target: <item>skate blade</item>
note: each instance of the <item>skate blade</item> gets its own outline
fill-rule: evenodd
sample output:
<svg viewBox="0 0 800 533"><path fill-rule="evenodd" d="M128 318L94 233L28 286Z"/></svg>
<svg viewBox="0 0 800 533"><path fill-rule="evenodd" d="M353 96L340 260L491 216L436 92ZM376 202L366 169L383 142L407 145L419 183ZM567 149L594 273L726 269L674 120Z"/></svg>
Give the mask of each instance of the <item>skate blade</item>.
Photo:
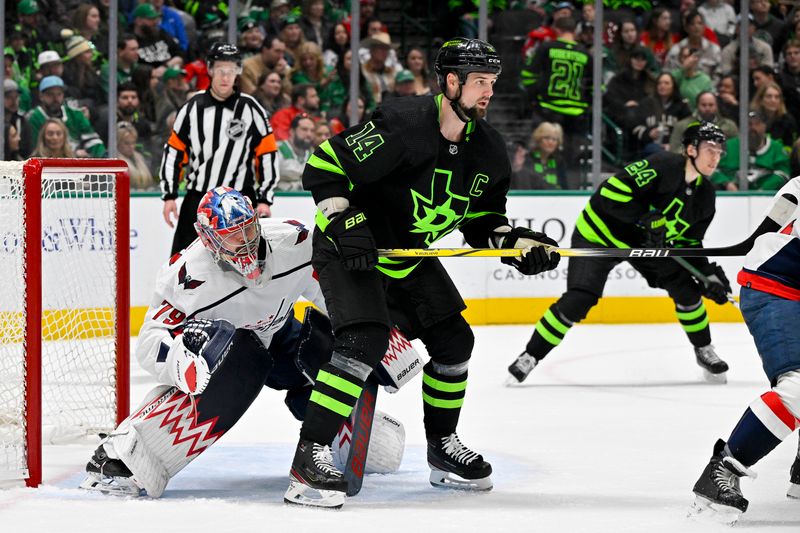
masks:
<svg viewBox="0 0 800 533"><path fill-rule="evenodd" d="M429 480L432 486L440 488L445 488L457 490L474 491L490 491L493 487L490 475L484 478L474 479L465 479L451 472L447 472L432 468Z"/></svg>
<svg viewBox="0 0 800 533"><path fill-rule="evenodd" d="M789 488L787 492L787 497L790 498L795 499L799 499L800 501L800 484L791 483Z"/></svg>
<svg viewBox="0 0 800 533"><path fill-rule="evenodd" d="M695 495L695 500L690 507L688 512L687 517L702 522L732 526L737 522L742 513L739 509L715 503L699 495Z"/></svg>
<svg viewBox="0 0 800 533"><path fill-rule="evenodd" d="M523 381L518 380L514 375L510 374L506 377L506 378L503 384L504 386L509 387L513 387L521 384Z"/></svg>
<svg viewBox="0 0 800 533"><path fill-rule="evenodd" d="M109 495L120 496L138 497L144 495L145 491L141 488L130 478L108 477L104 477L98 474L88 473L86 478L79 484L79 488L85 490L98 492Z"/></svg>
<svg viewBox="0 0 800 533"><path fill-rule="evenodd" d="M718 374L714 374L705 369L702 369L703 377L706 382L714 384L727 384L727 372L723 372Z"/></svg>
<svg viewBox="0 0 800 533"><path fill-rule="evenodd" d="M345 499L345 492L315 489L299 481L292 479L284 497L284 502L288 504L329 509L339 509L344 505Z"/></svg>

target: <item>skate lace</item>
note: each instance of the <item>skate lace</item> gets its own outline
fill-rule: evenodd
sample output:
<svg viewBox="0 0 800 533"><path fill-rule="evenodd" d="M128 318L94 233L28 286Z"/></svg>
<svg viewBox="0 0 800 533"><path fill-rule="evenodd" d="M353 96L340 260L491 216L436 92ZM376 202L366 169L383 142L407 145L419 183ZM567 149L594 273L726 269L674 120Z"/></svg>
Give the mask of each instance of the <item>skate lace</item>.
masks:
<svg viewBox="0 0 800 533"><path fill-rule="evenodd" d="M715 485L723 492L740 494L739 483L739 477L734 473L724 466L723 462L719 462L712 470L712 479Z"/></svg>
<svg viewBox="0 0 800 533"><path fill-rule="evenodd" d="M698 347L696 350L696 354L700 359L709 364L713 364L723 362L716 353L712 345L702 347Z"/></svg>
<svg viewBox="0 0 800 533"><path fill-rule="evenodd" d="M462 444L456 432L446 437L442 437L443 450L450 457L463 464L468 465L479 457L479 454L471 450Z"/></svg>
<svg viewBox="0 0 800 533"><path fill-rule="evenodd" d="M516 359L515 366L519 369L524 372L530 372L536 365L536 359L525 351Z"/></svg>
<svg viewBox="0 0 800 533"><path fill-rule="evenodd" d="M312 450L312 456L315 466L326 474L332 476L341 477L342 473L334 466L332 454L329 446L314 444Z"/></svg>

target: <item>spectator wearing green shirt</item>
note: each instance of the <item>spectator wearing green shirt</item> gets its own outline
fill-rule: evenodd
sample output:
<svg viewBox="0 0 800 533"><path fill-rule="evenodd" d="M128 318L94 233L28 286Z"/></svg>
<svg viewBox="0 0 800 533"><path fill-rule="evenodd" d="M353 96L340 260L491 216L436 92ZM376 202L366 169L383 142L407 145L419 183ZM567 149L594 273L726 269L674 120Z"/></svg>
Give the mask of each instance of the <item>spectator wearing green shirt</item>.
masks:
<svg viewBox="0 0 800 533"><path fill-rule="evenodd" d="M32 135L36 138L42 126L48 118L58 118L66 125L70 144L74 151L76 157L102 157L107 154L105 145L84 114L80 111L64 104L65 86L63 80L56 76L48 76L42 80L39 87L40 97L40 104L30 111L27 117L31 127Z"/></svg>
<svg viewBox="0 0 800 533"><path fill-rule="evenodd" d="M711 78L704 72L698 69L700 58L699 52L686 46L680 49L679 55L680 69L676 69L672 73L678 84L679 91L682 97L688 101L693 112L695 109L694 104L698 95L704 92L709 92L715 90Z"/></svg>
<svg viewBox="0 0 800 533"><path fill-rule="evenodd" d="M767 120L761 111L750 111L749 116L749 161L747 179L749 183L749 190L778 190L790 179L790 162L783 145L779 140L773 139L767 134ZM738 191L737 174L739 170L739 161L740 141L738 137L727 141L727 151L720 161L717 171L710 177L712 181L719 189L731 191Z"/></svg>

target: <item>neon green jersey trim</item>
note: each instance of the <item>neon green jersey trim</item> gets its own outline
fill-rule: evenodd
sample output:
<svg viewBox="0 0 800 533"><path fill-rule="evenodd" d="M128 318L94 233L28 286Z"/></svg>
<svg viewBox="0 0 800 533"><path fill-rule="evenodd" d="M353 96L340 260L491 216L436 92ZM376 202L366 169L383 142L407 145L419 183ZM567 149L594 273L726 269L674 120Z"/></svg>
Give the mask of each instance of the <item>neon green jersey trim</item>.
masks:
<svg viewBox="0 0 800 533"><path fill-rule="evenodd" d="M598 229L602 232L604 237L610 241L615 246L619 248L630 248L630 246L614 237L607 226L593 210L590 203L587 203L584 211L589 217Z"/></svg>
<svg viewBox="0 0 800 533"><path fill-rule="evenodd" d="M345 172L339 167L322 159L316 155L312 154L307 163L311 166L318 169L331 172L345 176Z"/></svg>
<svg viewBox="0 0 800 533"><path fill-rule="evenodd" d="M621 203L625 203L629 202L633 200L633 196L628 196L611 190L603 186L600 191L601 196L605 197L613 201L616 201Z"/></svg>
<svg viewBox="0 0 800 533"><path fill-rule="evenodd" d="M615 176L613 176L607 180L608 184L609 184L622 191L628 193L632 193L631 187L627 185Z"/></svg>
<svg viewBox="0 0 800 533"><path fill-rule="evenodd" d="M396 261L390 261L385 258L379 258L379 264L375 268L382 273L392 278L399 279L405 278L409 274L418 266L421 260L406 268L401 270L394 270L386 266L381 266L391 263L396 263Z"/></svg>
<svg viewBox="0 0 800 533"><path fill-rule="evenodd" d="M599 244L603 246L608 247L608 243L600 237L588 223L585 219L583 212L581 212L576 222L576 226L581 235L589 241L595 244Z"/></svg>

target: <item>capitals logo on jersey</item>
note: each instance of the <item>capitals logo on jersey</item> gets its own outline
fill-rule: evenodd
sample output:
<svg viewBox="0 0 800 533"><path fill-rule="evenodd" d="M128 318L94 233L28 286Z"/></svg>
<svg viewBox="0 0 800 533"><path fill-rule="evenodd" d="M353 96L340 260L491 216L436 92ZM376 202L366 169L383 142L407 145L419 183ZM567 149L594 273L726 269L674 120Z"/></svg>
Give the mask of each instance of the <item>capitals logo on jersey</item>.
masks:
<svg viewBox="0 0 800 533"><path fill-rule="evenodd" d="M184 263L180 268L178 274L178 283L183 286L184 290L194 289L202 285L206 281L193 279L187 272L186 264Z"/></svg>
<svg viewBox="0 0 800 533"><path fill-rule="evenodd" d="M296 220L286 220L285 222L290 225L295 226L298 233L297 239L294 245L297 245L303 242L307 239L309 232L305 225L300 222Z"/></svg>

